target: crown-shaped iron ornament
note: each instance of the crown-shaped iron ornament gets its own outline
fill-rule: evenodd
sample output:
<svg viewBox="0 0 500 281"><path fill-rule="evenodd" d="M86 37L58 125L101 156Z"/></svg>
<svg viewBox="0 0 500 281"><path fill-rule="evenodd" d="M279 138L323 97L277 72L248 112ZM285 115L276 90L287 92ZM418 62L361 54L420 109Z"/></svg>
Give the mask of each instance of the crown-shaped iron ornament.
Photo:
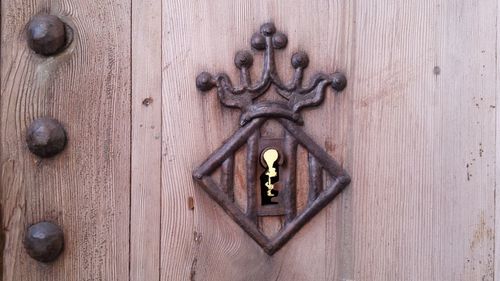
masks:
<svg viewBox="0 0 500 281"><path fill-rule="evenodd" d="M264 64L260 80L252 84L249 70L253 63L252 54L248 51L238 51L233 62L240 71L240 85L235 87L226 73L214 75L203 72L196 77L196 85L199 90L208 91L216 87L219 99L224 106L238 108L242 111L239 128L193 172L193 177L204 189L224 210L267 254L272 255L284 245L309 221L342 191L350 182L350 176L329 154L300 128L303 123L300 113L301 108L316 106L322 103L328 85L339 92L347 86L346 77L341 73L326 74L320 73L313 75L307 86L302 86L303 74L309 63L309 58L305 52L299 51L292 55L291 63L295 71L291 82L284 84L277 73L274 57L274 50L286 47L288 40L286 35L277 31L272 22L261 25L260 32L252 35L251 46L258 51L264 51ZM245 146L247 158L240 165L245 167L245 178L247 198L245 207L239 205L235 198L235 163L237 159L235 155ZM260 218L269 216L280 217L282 222L282 228L274 235L266 235ZM261 134L261 128L270 120L278 122L282 129L277 135ZM299 211L297 200L297 188L308 188L307 202L303 202L306 206ZM283 99L272 101L257 99L268 91L272 85ZM307 186L298 186L298 168L307 167L309 178ZM297 163L297 152L299 145L307 151L307 163ZM216 171L220 171L220 181L216 180Z"/></svg>
<svg viewBox="0 0 500 281"><path fill-rule="evenodd" d="M235 87L227 74L221 73L214 76L207 72L200 73L196 79L196 87L202 91L208 91L217 86L218 96L222 104L228 107L238 108L242 110L240 125L244 125L254 118L261 117L273 117L286 118L300 124L304 123L299 113L302 108L316 106L323 102L327 86L331 86L335 91L342 91L347 86L347 80L344 74L338 72L331 74L318 73L313 75L308 85L304 87L303 82L304 70L309 66L309 57L304 51L298 51L292 55L291 64L295 70L292 80L287 84L283 83L276 69L274 50L285 48L288 42L287 35L277 31L273 23L264 23L260 29L260 33L255 33L251 39L251 45L255 50L264 51L264 63L260 80L253 84L251 80L249 68L253 65L253 57L251 51L240 51L236 53L234 63L240 71L240 86ZM276 92L288 102L277 101L253 103L256 99L266 93L271 85L275 86Z"/></svg>

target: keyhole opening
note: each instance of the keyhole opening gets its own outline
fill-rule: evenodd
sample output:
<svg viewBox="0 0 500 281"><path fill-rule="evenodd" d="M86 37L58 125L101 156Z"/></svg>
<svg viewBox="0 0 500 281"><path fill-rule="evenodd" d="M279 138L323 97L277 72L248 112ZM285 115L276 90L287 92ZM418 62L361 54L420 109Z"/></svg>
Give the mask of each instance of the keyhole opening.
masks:
<svg viewBox="0 0 500 281"><path fill-rule="evenodd" d="M275 185L279 180L279 166L278 164L279 154L277 150L273 148L266 148L262 153L263 165L266 170L262 174L260 178L261 182L261 197L262 205L279 204L271 200L279 195L279 191L275 190Z"/></svg>

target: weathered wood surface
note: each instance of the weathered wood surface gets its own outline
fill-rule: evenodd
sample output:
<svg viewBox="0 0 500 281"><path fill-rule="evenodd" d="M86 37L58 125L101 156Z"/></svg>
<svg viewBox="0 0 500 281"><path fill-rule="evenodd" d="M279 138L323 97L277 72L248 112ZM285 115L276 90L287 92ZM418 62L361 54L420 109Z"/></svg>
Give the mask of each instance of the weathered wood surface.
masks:
<svg viewBox="0 0 500 281"><path fill-rule="evenodd" d="M349 280L492 280L494 271L495 146L496 91L495 74L497 1L226 1L165 1L163 5L163 166L161 280ZM281 73L291 74L289 59L293 51L302 49L310 53L310 73L316 70L344 70L349 78L349 86L342 95L328 95L322 108L306 113L306 130L347 168L354 180L349 188L304 228L280 252L269 258L261 250L190 178L190 173L236 129L237 112L221 108L215 94L198 94L193 81L199 71L230 71L234 78L238 77L232 58L236 50L249 48L248 40L261 23L271 20L289 35L289 47L277 55ZM191 211L186 204L188 197L195 197L195 208ZM256 58L255 68L261 64Z"/></svg>
<svg viewBox="0 0 500 281"><path fill-rule="evenodd" d="M1 2L1 96L0 100L1 186L3 214L3 227L6 237L3 280L127 280L129 276L130 137L130 1L96 1L91 2L74 0L54 1L27 1L9 0ZM70 23L76 31L74 42L66 52L56 57L44 58L36 55L28 49L24 35L25 26L32 16L38 13L48 13L58 15ZM26 255L22 245L23 232L27 226L42 220L52 220L62 227L66 236L64 253L55 263L48 265L39 264ZM24 140L26 128L32 120L45 115L51 116L61 121L67 130L69 141L64 152L52 159L41 160L29 153Z"/></svg>
<svg viewBox="0 0 500 281"><path fill-rule="evenodd" d="M153 0L132 0L132 141L131 184L130 259L130 281L151 280L159 280L160 251L161 177L161 49L161 1Z"/></svg>
<svg viewBox="0 0 500 281"><path fill-rule="evenodd" d="M500 162L500 150L496 149L495 153L496 155L496 163L495 168L496 172L495 193L495 255L495 268L494 275L498 279L500 275L500 258L498 258L500 255L500 239L497 239L496 236L500 231L500 221L498 217L500 214L500 204L496 203L500 201L500 193L496 191L500 185L500 170L498 166ZM500 66L498 63L498 56L500 40L500 28L497 24L496 49L495 63L496 67L496 87L497 93L496 100L499 101L500 99ZM497 108L496 113L496 148L500 147L500 112ZM500 16L500 6L497 2L497 22L498 24L498 19Z"/></svg>
<svg viewBox="0 0 500 281"><path fill-rule="evenodd" d="M500 274L499 243L495 241L495 230L500 231L495 215L495 185L498 175L499 116L496 109L499 74L496 64L498 3L494 0L328 1L163 0L99 2L73 1L26 1L10 0L1 3L0 149L2 222L6 240L2 280L264 280L421 281L492 280ZM249 39L262 23L271 20L289 36L289 46L276 54L281 76L291 77L290 54L299 49L309 52L311 62L307 72L340 70L346 73L350 84L341 95L328 94L321 108L305 112L306 131L344 166L354 179L350 186L273 257L269 257L192 180L191 171L236 130L239 112L221 107L215 93L199 94L193 81L200 71L227 71L237 79L232 57L238 49L249 49ZM21 34L31 15L44 11L60 15L72 22L78 32L75 44L64 54L53 59L42 59L29 51ZM68 239L64 255L52 265L41 265L26 257L21 242L24 227L43 218L62 224ZM65 151L54 159L37 161L24 146L24 130L33 118L47 114L60 119L69 131L70 143ZM236 155L235 199L244 203L244 150ZM257 54L252 72L259 74L261 63L261 54ZM299 182L306 182L307 170L300 171ZM308 156L299 150L299 160Z"/></svg>

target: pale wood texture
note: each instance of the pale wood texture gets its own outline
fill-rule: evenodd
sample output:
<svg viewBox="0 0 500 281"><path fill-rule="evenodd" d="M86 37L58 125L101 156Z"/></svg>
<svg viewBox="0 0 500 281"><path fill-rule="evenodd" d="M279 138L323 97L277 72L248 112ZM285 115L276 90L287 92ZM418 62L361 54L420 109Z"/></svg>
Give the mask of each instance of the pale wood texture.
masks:
<svg viewBox="0 0 500 281"><path fill-rule="evenodd" d="M6 245L4 253L4 280L22 281L31 280L127 280L129 276L130 133L130 1L82 1L74 0L52 1L32 1L10 0L1 2L2 21L1 52L1 96L0 103L1 182L3 213L3 226L6 236ZM66 52L56 57L44 58L33 54L27 46L24 31L29 19L38 12L59 15L76 30L75 41ZM66 240L65 250L57 262L47 265L38 263L27 256L21 243L26 226L41 220L54 221L63 228ZM29 153L25 143L25 130L32 120L45 115L49 115L61 121L67 130L69 142L64 152L52 159L41 160Z"/></svg>
<svg viewBox="0 0 500 281"><path fill-rule="evenodd" d="M307 1L185 1L163 0L163 115L161 280L450 280L494 280L495 143L496 87L495 76L497 3L493 0L481 1ZM236 50L249 48L248 40L261 24L270 20L289 35L289 47L277 55L280 72L290 76L289 58L297 48L309 52L311 61L309 72L343 70L348 75L349 87L340 95L328 95L324 106L305 114L306 130L335 157L340 160L352 176L353 182L347 190L299 232L297 236L273 257L269 257L191 180L191 171L236 130L238 112L221 108L214 92L202 95L195 88L194 79L200 71L227 71L237 78L233 57ZM195 198L194 210L189 209L186 202L190 196ZM260 69L260 60L256 57L255 68Z"/></svg>
<svg viewBox="0 0 500 281"><path fill-rule="evenodd" d="M160 246L161 170L161 50L161 1L153 0L132 0L132 142L131 207L130 236L130 280L136 281L145 280L159 280Z"/></svg>
<svg viewBox="0 0 500 281"><path fill-rule="evenodd" d="M500 243L495 241L500 209L495 204L495 182L500 176L497 164L499 160L500 119L495 102L500 91L497 61L498 1L412 0L408 1L274 0L219 0L43 1L1 1L0 150L0 183L2 224L6 239L2 280L197 280L210 281L235 280L444 281L494 280L500 273ZM229 72L235 82L238 74L232 60L236 50L249 49L249 39L262 23L272 20L289 38L288 48L276 54L281 77L291 77L290 55L298 49L308 52L311 61L306 76L318 71L345 71L350 84L342 94L328 94L322 107L305 112L305 130L349 171L354 182L295 236L284 248L270 258L192 180L190 172L237 129L238 111L221 107L215 93L200 94L195 87L195 77L200 71ZM53 58L42 58L28 51L23 33L30 16L42 12L60 15L78 31L73 45L63 54ZM25 227L42 219L59 223L66 233L66 249L59 260L46 266L38 263L26 256L21 243ZM50 114L64 123L69 135L69 145L61 155L41 161L29 153L24 143L25 129L34 118ZM235 199L244 206L244 149L235 156ZM299 165L299 207L303 207L307 193L300 187L307 182L307 165ZM255 77L260 72L262 57L257 53L252 71ZM299 151L298 162L307 160L305 151ZM265 231L276 231L271 221Z"/></svg>
<svg viewBox="0 0 500 281"><path fill-rule="evenodd" d="M500 163L500 150L496 149L496 173L495 196L495 236L500 232L500 204L496 203L500 201L500 195L497 191L500 185L500 169L498 169L498 163ZM497 92L496 99L498 102L500 99L500 67L498 57L499 48L500 40L500 28L498 28L498 19L500 15L500 5L497 1L496 13L497 18L496 55L495 59L496 71L496 88ZM500 275L500 241L495 237L495 270L494 275L498 279ZM496 113L496 148L500 147L500 112L497 108Z"/></svg>

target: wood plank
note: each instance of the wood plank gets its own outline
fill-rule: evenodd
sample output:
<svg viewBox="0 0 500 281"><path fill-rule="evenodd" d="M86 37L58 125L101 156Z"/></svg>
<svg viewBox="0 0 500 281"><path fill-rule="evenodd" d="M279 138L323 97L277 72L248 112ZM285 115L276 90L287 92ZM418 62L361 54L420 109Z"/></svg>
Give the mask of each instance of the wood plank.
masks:
<svg viewBox="0 0 500 281"><path fill-rule="evenodd" d="M89 2L73 0L55 1L28 1L13 0L1 2L2 22L1 48L0 151L3 226L6 236L4 267L4 280L129 280L130 138L130 1L109 1ZM28 20L37 13L47 13L59 15L72 26L76 32L74 42L66 52L55 57L45 58L33 54L27 46L23 33ZM65 250L57 261L48 265L39 264L26 255L22 245L23 232L27 226L41 220L51 220L62 226L65 234ZM67 130L69 141L64 152L52 159L41 160L29 153L24 140L26 128L32 120L47 114L59 120Z"/></svg>
<svg viewBox="0 0 500 281"><path fill-rule="evenodd" d="M4 258L5 236L5 232L3 220L4 216L3 213L3 209L4 211L2 198L3 189L1 183L2 183L1 179L3 173L1 168L0 170L0 227L0 280L5 280L3 279L4 263ZM0 41L1 43L2 33L2 7L0 2ZM2 78L0 74L0 108L1 108L1 100ZM2 49L0 45L0 72L1 74L1 67L2 66L1 53ZM1 152L2 146L0 143L0 160L1 158ZM2 132L0 129L0 141ZM2 166L0 161L0 167ZM1 124L0 127L1 129Z"/></svg>
<svg viewBox="0 0 500 281"><path fill-rule="evenodd" d="M496 1L472 1L294 1L293 6L287 1L191 1L163 0L163 44L163 93L172 93L163 102L163 190L169 190L162 195L162 257L161 279L224 280L493 280L495 155L495 71ZM310 52L310 72L344 70L350 83L344 94L328 95L322 108L305 113L306 130L351 172L353 181L346 191L308 224L279 252L269 258L191 179L191 171L237 129L238 112L222 109L214 93L201 95L195 90L194 79L203 69L211 72L228 71L233 78L238 78L232 57L238 49L249 49L248 40L261 24L271 19L289 36L289 47L276 55L282 76L290 77L289 57L297 48ZM195 197L195 212L185 207L186 197ZM259 73L261 59L257 54L252 72ZM331 120L315 126L314 120Z"/></svg>
<svg viewBox="0 0 500 281"><path fill-rule="evenodd" d="M351 162L354 182L351 190L352 222L353 271L345 278L358 280L493 280L493 234L494 220L495 128L495 85L492 77L495 72L495 13L496 1L430 1L364 3L356 6L356 24L354 31L358 40L353 65L356 74L355 81L351 86L354 110L353 115Z"/></svg>
<svg viewBox="0 0 500 281"><path fill-rule="evenodd" d="M321 213L279 252L270 258L197 186L191 181L191 171L236 130L239 113L233 110L222 109L214 93L198 94L194 84L195 75L204 70L212 72L227 71L236 79L238 74L233 64L233 56L237 50L250 48L249 39L262 23L273 19L278 28L289 34L289 48L277 53L278 67L284 77L291 77L290 55L298 49L304 49L311 54L311 71L331 71L344 68L330 51L320 54L320 50L332 50L340 53L343 39L347 38L348 30L332 27L349 19L349 14L341 16L342 10L324 8L325 2L296 1L292 6L279 1L228 1L208 2L164 1L164 6L169 8L163 12L163 64L166 68L163 73L163 92L178 94L171 97L175 102L163 101L163 138L170 140L164 143L163 169L164 189L170 192L162 195L162 224L169 225L170 229L162 230L162 256L168 255L173 258L162 260L162 279L171 280L192 278L191 280L324 280L327 266L324 262L326 254L323 245L329 241L335 241L336 237L325 237L326 221L325 212ZM181 205L185 198L194 195L196 203L195 212L191 213ZM262 59L260 54L255 56L253 75L259 73ZM321 21L328 18L331 22L322 29L315 28L322 25ZM324 119L330 112L320 110ZM335 99L329 94L330 107ZM183 118L185 112L189 112L189 118ZM344 117L339 119L348 122Z"/></svg>
<svg viewBox="0 0 500 281"><path fill-rule="evenodd" d="M500 233L500 204L497 202L500 202L500 195L499 191L500 183L500 150L498 149L500 146L500 112L498 109L498 102L500 99L500 67L498 58L500 47L500 29L498 25L498 21L500 17L500 5L497 1L496 11L497 23L496 49L495 51L496 55L495 59L496 71L496 103L495 105L496 115L496 166L495 164L496 171L495 201L495 237L494 276L499 280L500 272L500 239L496 238Z"/></svg>
<svg viewBox="0 0 500 281"><path fill-rule="evenodd" d="M160 248L161 168L161 38L161 1L155 0L132 0L132 143L131 208L131 231L130 280L159 280Z"/></svg>

